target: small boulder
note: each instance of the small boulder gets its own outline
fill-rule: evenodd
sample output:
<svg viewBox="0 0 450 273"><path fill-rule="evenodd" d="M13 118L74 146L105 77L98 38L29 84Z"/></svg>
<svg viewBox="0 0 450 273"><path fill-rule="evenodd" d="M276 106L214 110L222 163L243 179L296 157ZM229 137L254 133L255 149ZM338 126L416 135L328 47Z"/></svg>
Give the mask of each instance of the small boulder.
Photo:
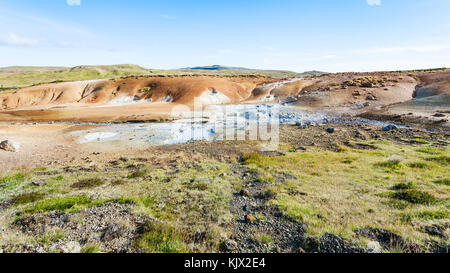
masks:
<svg viewBox="0 0 450 273"><path fill-rule="evenodd" d="M220 246L222 251L225 252L230 252L235 251L238 247L238 243L233 240L224 240L226 241L222 242L221 246Z"/></svg>
<svg viewBox="0 0 450 273"><path fill-rule="evenodd" d="M375 241L370 241L367 245L367 251L370 253L382 253L382 248L379 242Z"/></svg>
<svg viewBox="0 0 450 273"><path fill-rule="evenodd" d="M72 241L70 241L60 246L61 251L64 253L80 253L81 251L81 246L78 242Z"/></svg>
<svg viewBox="0 0 450 273"><path fill-rule="evenodd" d="M12 141L8 140L7 140L0 142L0 149L10 152L17 152L19 150L20 146L21 145L17 142Z"/></svg>
<svg viewBox="0 0 450 273"><path fill-rule="evenodd" d="M36 180L32 182L32 185L39 187L43 186L47 184L47 181L44 179L39 179L41 180Z"/></svg>
<svg viewBox="0 0 450 273"><path fill-rule="evenodd" d="M256 217L251 214L247 214L245 217L245 221L248 223L255 223L257 221Z"/></svg>
<svg viewBox="0 0 450 273"><path fill-rule="evenodd" d="M250 192L247 190L243 189L240 191L240 195L244 197L249 197L250 196Z"/></svg>
<svg viewBox="0 0 450 273"><path fill-rule="evenodd" d="M355 137L365 140L367 139L367 137L366 133L359 130L356 130L355 133Z"/></svg>
<svg viewBox="0 0 450 273"><path fill-rule="evenodd" d="M327 128L326 131L331 134L334 133L335 133L336 129L334 128Z"/></svg>
<svg viewBox="0 0 450 273"><path fill-rule="evenodd" d="M434 117L446 117L446 115L442 113L437 113L432 116Z"/></svg>
<svg viewBox="0 0 450 273"><path fill-rule="evenodd" d="M394 125L388 125L383 128L382 129L383 132L385 132L393 130L398 129L398 127Z"/></svg>
<svg viewBox="0 0 450 273"><path fill-rule="evenodd" d="M298 150L307 151L307 148L306 148L302 146L298 146L297 149Z"/></svg>
<svg viewBox="0 0 450 273"><path fill-rule="evenodd" d="M372 95L368 95L366 98L366 100L373 101L377 100L376 99L376 97Z"/></svg>

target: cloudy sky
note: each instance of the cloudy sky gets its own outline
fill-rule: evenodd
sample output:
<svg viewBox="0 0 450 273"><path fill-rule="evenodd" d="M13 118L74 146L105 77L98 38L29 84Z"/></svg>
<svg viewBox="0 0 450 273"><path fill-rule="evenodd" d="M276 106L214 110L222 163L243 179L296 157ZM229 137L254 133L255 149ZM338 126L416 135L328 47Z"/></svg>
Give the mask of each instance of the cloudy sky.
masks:
<svg viewBox="0 0 450 273"><path fill-rule="evenodd" d="M364 71L424 68L450 66L450 1L444 0L231 0L224 1L206 0L108 0L0 0L0 66L23 65L44 66L71 66L93 64L135 63L150 68L177 68L191 66L217 64L267 69L283 69L296 71L317 70L334 72L341 71Z"/></svg>

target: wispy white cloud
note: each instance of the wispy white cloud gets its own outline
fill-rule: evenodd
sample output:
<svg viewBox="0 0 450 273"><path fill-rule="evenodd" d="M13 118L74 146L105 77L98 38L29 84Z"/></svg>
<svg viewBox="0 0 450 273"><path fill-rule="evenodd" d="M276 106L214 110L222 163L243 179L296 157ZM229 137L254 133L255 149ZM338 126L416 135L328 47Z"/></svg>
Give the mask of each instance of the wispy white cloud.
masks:
<svg viewBox="0 0 450 273"><path fill-rule="evenodd" d="M176 16L174 16L166 14L160 14L160 17L164 19L171 20L175 20L176 18Z"/></svg>
<svg viewBox="0 0 450 273"><path fill-rule="evenodd" d="M366 0L367 4L370 6L380 6L381 4L381 0Z"/></svg>
<svg viewBox="0 0 450 273"><path fill-rule="evenodd" d="M70 6L80 6L81 4L81 0L66 0L66 3Z"/></svg>
<svg viewBox="0 0 450 273"><path fill-rule="evenodd" d="M322 56L322 59L328 60L337 58L337 55L331 54L332 55L328 55Z"/></svg>
<svg viewBox="0 0 450 273"><path fill-rule="evenodd" d="M14 46L35 46L39 45L39 41L35 39L20 36L15 33L9 33L3 37L0 38L0 43L5 45Z"/></svg>

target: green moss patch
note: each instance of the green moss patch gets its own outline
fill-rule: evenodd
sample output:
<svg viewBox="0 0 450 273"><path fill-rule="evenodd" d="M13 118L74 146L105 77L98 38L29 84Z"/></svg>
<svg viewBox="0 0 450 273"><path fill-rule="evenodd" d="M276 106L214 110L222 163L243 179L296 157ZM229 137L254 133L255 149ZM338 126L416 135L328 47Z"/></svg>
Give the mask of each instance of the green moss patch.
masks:
<svg viewBox="0 0 450 273"><path fill-rule="evenodd" d="M395 160L391 160L380 162L375 164L375 166L385 168L389 171L397 171L403 168L404 165L403 164L400 160L394 159Z"/></svg>
<svg viewBox="0 0 450 273"><path fill-rule="evenodd" d="M394 186L393 189L394 190L409 190L417 188L416 184L414 182L410 182L408 183L400 183Z"/></svg>
<svg viewBox="0 0 450 273"><path fill-rule="evenodd" d="M136 241L135 240L135 245L140 248L147 253L179 253L186 252L186 247L183 241L182 233L170 224L159 222L152 222L147 224L143 227L143 231Z"/></svg>
<svg viewBox="0 0 450 273"><path fill-rule="evenodd" d="M128 179L134 179L138 178L143 177L148 173L146 172L148 171L140 169L142 170L139 170L132 173L127 176Z"/></svg>
<svg viewBox="0 0 450 273"><path fill-rule="evenodd" d="M36 204L25 209L24 210L25 213L31 213L51 211L65 211L74 208L75 206L84 205L91 203L91 198L84 196L69 196L65 197L56 197L49 199L43 200L36 203Z"/></svg>
<svg viewBox="0 0 450 273"><path fill-rule="evenodd" d="M428 193L417 190L405 190L393 194L393 197L399 200L403 200L413 204L424 204L428 205L432 204L437 203L438 200L435 197Z"/></svg>
<svg viewBox="0 0 450 273"><path fill-rule="evenodd" d="M41 200L45 197L45 194L44 193L36 192L31 192L29 193L24 193L17 195L12 198L12 203L15 205L21 205L35 202Z"/></svg>
<svg viewBox="0 0 450 273"><path fill-rule="evenodd" d="M443 179L439 179L434 181L432 181L436 184L448 186L450 186L450 180L449 178L445 178Z"/></svg>
<svg viewBox="0 0 450 273"><path fill-rule="evenodd" d="M94 188L100 186L104 184L104 182L102 179L98 178L92 178L88 179L84 179L79 181L75 183L70 187L78 189L83 189Z"/></svg>

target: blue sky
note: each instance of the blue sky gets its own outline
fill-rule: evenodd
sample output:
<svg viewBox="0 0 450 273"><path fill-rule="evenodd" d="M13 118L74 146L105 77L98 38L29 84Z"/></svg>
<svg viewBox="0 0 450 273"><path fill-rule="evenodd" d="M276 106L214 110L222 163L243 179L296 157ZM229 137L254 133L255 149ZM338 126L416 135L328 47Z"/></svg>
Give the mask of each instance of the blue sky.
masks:
<svg viewBox="0 0 450 273"><path fill-rule="evenodd" d="M21 65L43 65L72 66L90 64L134 63L151 68L177 68L191 66L217 64L267 69L283 69L296 71L319 70L331 72L389 70L450 66L450 0L232 0L77 0L0 0L0 66Z"/></svg>

